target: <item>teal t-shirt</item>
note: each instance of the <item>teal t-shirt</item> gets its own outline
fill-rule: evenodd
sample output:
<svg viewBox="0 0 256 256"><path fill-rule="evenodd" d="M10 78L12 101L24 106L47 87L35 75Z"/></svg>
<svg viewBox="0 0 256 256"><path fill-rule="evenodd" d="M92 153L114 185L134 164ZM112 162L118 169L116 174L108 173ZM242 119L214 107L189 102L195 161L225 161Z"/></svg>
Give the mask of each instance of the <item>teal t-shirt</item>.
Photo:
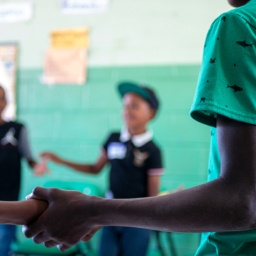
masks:
<svg viewBox="0 0 256 256"><path fill-rule="evenodd" d="M223 14L214 21L209 31L206 39L202 64L201 70L199 76L198 86L195 99L191 111L191 116L195 119L201 122L212 126L216 126L216 113L220 114L239 121L256 124L256 28L256 0L251 0L248 4L244 6Z"/></svg>
<svg viewBox="0 0 256 256"><path fill-rule="evenodd" d="M209 161L209 170L208 181L213 180L219 177L220 171L220 159L216 135L216 121L217 113L235 120L256 125L256 0L251 0L246 5L232 10L219 16L213 23L207 35L204 50L202 65L199 76L198 85L191 111L192 118L207 125L211 126L211 143ZM239 232L211 232L202 234L201 242L196 254L198 256L222 256L226 255L245 256L256 255L256 230Z"/></svg>

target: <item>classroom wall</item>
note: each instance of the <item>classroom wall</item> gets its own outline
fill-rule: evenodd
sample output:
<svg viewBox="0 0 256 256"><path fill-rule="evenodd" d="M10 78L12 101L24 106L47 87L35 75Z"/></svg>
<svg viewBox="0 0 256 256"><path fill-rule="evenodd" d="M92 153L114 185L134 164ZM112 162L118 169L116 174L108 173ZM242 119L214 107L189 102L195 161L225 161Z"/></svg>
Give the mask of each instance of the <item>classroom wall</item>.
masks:
<svg viewBox="0 0 256 256"><path fill-rule="evenodd" d="M109 11L101 14L87 15L62 15L59 9L59 0L30 0L34 5L34 12L33 19L27 22L21 23L0 24L0 29L4 32L0 34L0 41L16 41L20 44L19 63L20 68L42 68L44 51L50 46L49 35L52 30L64 28L70 28L87 26L90 30L89 66L106 66L157 64L168 64L172 63L179 64L189 64L200 63L204 40L207 30L214 18L222 12L231 9L225 0L216 0L212 1L202 0L195 0L191 1L185 0L163 0L155 1L141 0L137 1L125 0L110 0ZM12 2L10 0L0 0L0 3ZM25 0L21 0L18 2L26 2Z"/></svg>
<svg viewBox="0 0 256 256"><path fill-rule="evenodd" d="M161 180L161 188L169 190L173 190L182 184L187 188L196 185L206 180L209 137L209 129L192 120L189 115L189 111L196 83L199 65L170 65L158 66L106 67L89 68L88 83L84 86L70 86L62 85L49 88L41 84L38 77L42 71L37 69L33 70L23 70L19 72L18 93L20 100L18 101L19 119L25 122L29 128L34 153L50 149L66 158L81 162L93 162L99 155L103 143L109 131L122 128L121 109L122 103L116 92L116 83L124 79L140 81L153 85L156 89L161 102L161 107L157 116L150 126L154 132L156 142L162 147L166 171ZM65 167L49 164L50 174L43 178L37 178L25 167L23 182L22 198L37 185L42 185L50 179L91 182L99 186L103 195L107 187L107 181L108 167L102 173L96 176L80 174L74 172ZM175 244L180 255L187 255L194 252L198 242L198 234L174 234Z"/></svg>
<svg viewBox="0 0 256 256"><path fill-rule="evenodd" d="M67 158L80 162L93 162L99 155L101 146L109 131L122 128L121 110L122 104L116 92L116 84L122 80L132 80L151 85L157 92L161 102L161 107L156 119L149 125L154 132L156 142L162 147L166 171L161 180L161 189L174 190L182 184L186 189L206 181L209 140L209 128L194 121L189 115L189 110L192 103L198 75L205 35L210 24L217 15L229 9L226 1L220 0L211 1L201 0L190 1L184 0L175 1L171 0L151 1L111 0L109 12L95 15L69 16L59 14L58 0L33 0L35 13L33 19L27 23L11 24L0 24L0 42L12 41L19 43L19 54L17 78L17 118L28 126L33 153L38 159L38 153L45 150L51 150ZM88 26L90 31L90 43L88 61L88 75L87 82L81 86L73 85L63 85L49 86L42 83L42 68L44 53L49 46L49 33L56 29L81 27ZM108 167L96 177L73 172L65 167L49 164L50 174L42 178L34 177L24 162L21 199L36 186L44 184L47 180L55 179L91 182L99 186L102 194L107 188ZM197 246L198 234L174 234L177 249L181 256L192 254ZM8 1L0 0L0 4Z"/></svg>
<svg viewBox="0 0 256 256"><path fill-rule="evenodd" d="M18 83L18 94L21 98L18 102L19 119L25 122L28 126L34 152L40 152L46 150L52 150L67 158L82 162L93 162L99 156L102 144L111 130L118 130L123 127L121 112L122 103L116 90L117 81L128 80L142 81L153 86L157 91L161 104L159 112L150 125L150 129L154 131L156 142L163 148L163 155L166 172L162 179L162 187L172 190L183 183L186 187L193 186L205 180L209 139L209 131L208 127L200 125L189 117L189 110L194 94L199 66L185 65L180 66L170 65L166 66L108 67L89 68L88 83L84 86L69 86L63 85L52 87L43 86L37 78L42 70L25 70L19 72ZM89 179L106 189L106 179L105 175L94 176L75 173L64 167L50 164L52 171L51 177L45 178L78 179ZM34 180L28 181L33 185Z"/></svg>

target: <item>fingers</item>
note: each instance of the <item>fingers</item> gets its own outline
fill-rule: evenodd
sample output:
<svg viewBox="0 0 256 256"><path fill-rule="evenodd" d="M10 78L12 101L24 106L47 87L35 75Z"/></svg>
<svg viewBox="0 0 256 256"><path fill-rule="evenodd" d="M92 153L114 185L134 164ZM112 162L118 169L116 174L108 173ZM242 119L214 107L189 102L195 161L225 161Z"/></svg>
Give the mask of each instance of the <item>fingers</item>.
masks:
<svg viewBox="0 0 256 256"><path fill-rule="evenodd" d="M70 248L70 246L68 245L60 244L57 242L53 240L49 240L44 242L45 247L50 248L51 248L56 246L59 250L64 251ZM39 240L42 239L43 241L42 237L41 239L39 235L38 237L33 239L33 241L37 244L43 243Z"/></svg>
<svg viewBox="0 0 256 256"><path fill-rule="evenodd" d="M52 154L49 152L41 152L40 155L40 157L45 158L49 158Z"/></svg>
<svg viewBox="0 0 256 256"><path fill-rule="evenodd" d="M37 229L37 230L34 228L30 226L25 226L25 224L22 228L22 231L27 238L31 238L37 235L38 234L39 234L43 231L42 227L41 229ZM49 240L48 238L47 240Z"/></svg>
<svg viewBox="0 0 256 256"><path fill-rule="evenodd" d="M57 248L61 251L63 252L69 249L71 246L63 244L59 244L58 246L57 244Z"/></svg>
<svg viewBox="0 0 256 256"><path fill-rule="evenodd" d="M34 243L38 244L45 243L45 245L47 244L46 248L47 247L52 247L58 245L58 243L53 240L49 240L52 238L44 232L42 228L39 228L35 226L31 225L29 226L24 226L22 227L22 231L27 238L32 238L34 242Z"/></svg>
<svg viewBox="0 0 256 256"><path fill-rule="evenodd" d="M84 214L81 213L74 222L72 218L75 212L79 212L81 208L80 205L84 207L84 202L85 195L81 193L73 191L63 191L59 189L36 187L28 198L46 201L48 204L48 208L33 222L23 226L23 232L26 237L33 238L34 243L44 243L48 247L57 246L63 252L83 239L85 241L89 241L100 228L89 224L88 227L83 221ZM68 205L74 206L67 209L67 202L72 202ZM83 235L87 234L87 236Z"/></svg>
<svg viewBox="0 0 256 256"><path fill-rule="evenodd" d="M43 223L41 215L36 221L31 223L32 224L24 225L22 227L22 231L27 238L30 238L35 237L39 235L43 232L44 228ZM48 238L41 242L44 242L49 240L49 238Z"/></svg>
<svg viewBox="0 0 256 256"><path fill-rule="evenodd" d="M50 241L47 241L44 243L45 247L50 248L51 248L58 245L58 243L52 240L48 240Z"/></svg>
<svg viewBox="0 0 256 256"><path fill-rule="evenodd" d="M60 251L64 251L68 249L75 244L59 244L61 243L54 240L48 240L51 239L51 236L45 232L44 232L42 228L39 229L42 231L39 231L38 227L32 225L30 226L24 226L22 227L22 231L27 238L32 238L34 243L37 244L45 243L43 244L48 248L50 248L56 246ZM36 232L33 231L36 229Z"/></svg>
<svg viewBox="0 0 256 256"><path fill-rule="evenodd" d="M37 176L43 176L44 174L49 173L49 169L48 169L46 161L42 161L38 163L37 163L34 168L34 174Z"/></svg>
<svg viewBox="0 0 256 256"><path fill-rule="evenodd" d="M32 237L34 242L34 243L38 244L47 242L48 240L49 242L49 237L47 240L44 233L45 232L42 232L38 234L37 235Z"/></svg>
<svg viewBox="0 0 256 256"><path fill-rule="evenodd" d="M64 252L65 251L71 247L71 245L63 244L58 243L57 241L51 240L46 239L46 237L44 233L45 232L41 232L41 233L34 237L33 238L34 243L39 244L44 243L45 247L50 248L54 247L55 245L59 250Z"/></svg>

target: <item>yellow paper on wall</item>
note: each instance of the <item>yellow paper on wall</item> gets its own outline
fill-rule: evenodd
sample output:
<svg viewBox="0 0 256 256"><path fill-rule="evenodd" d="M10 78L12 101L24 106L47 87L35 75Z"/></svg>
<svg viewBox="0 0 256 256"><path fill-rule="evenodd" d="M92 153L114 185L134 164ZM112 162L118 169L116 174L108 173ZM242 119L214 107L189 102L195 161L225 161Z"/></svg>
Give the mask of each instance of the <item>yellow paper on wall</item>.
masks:
<svg viewBox="0 0 256 256"><path fill-rule="evenodd" d="M56 30L51 32L51 47L54 48L88 48L89 44L89 33L88 28L79 28L75 29L70 29Z"/></svg>

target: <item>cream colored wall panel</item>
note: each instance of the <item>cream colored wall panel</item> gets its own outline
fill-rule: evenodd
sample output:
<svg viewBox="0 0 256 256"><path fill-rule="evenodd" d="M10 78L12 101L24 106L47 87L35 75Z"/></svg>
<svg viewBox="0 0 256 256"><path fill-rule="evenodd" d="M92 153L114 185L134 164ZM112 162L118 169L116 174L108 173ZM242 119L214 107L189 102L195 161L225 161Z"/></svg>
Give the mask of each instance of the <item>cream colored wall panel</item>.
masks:
<svg viewBox="0 0 256 256"><path fill-rule="evenodd" d="M26 23L10 24L0 24L0 42L7 41L17 41L20 45L20 66L27 68L35 67L37 68L42 66L43 55L45 51L49 46L49 33L56 29L88 26L90 30L90 39L91 43L89 51L89 65L94 66L135 65L176 63L200 63L205 36L208 28L215 17L230 8L226 0L181 0L177 1L173 0L137 0L110 0L110 7L108 12L102 14L86 15L61 15L58 5L59 0L31 0L34 4L34 15L32 20ZM0 4L8 1L0 0Z"/></svg>

